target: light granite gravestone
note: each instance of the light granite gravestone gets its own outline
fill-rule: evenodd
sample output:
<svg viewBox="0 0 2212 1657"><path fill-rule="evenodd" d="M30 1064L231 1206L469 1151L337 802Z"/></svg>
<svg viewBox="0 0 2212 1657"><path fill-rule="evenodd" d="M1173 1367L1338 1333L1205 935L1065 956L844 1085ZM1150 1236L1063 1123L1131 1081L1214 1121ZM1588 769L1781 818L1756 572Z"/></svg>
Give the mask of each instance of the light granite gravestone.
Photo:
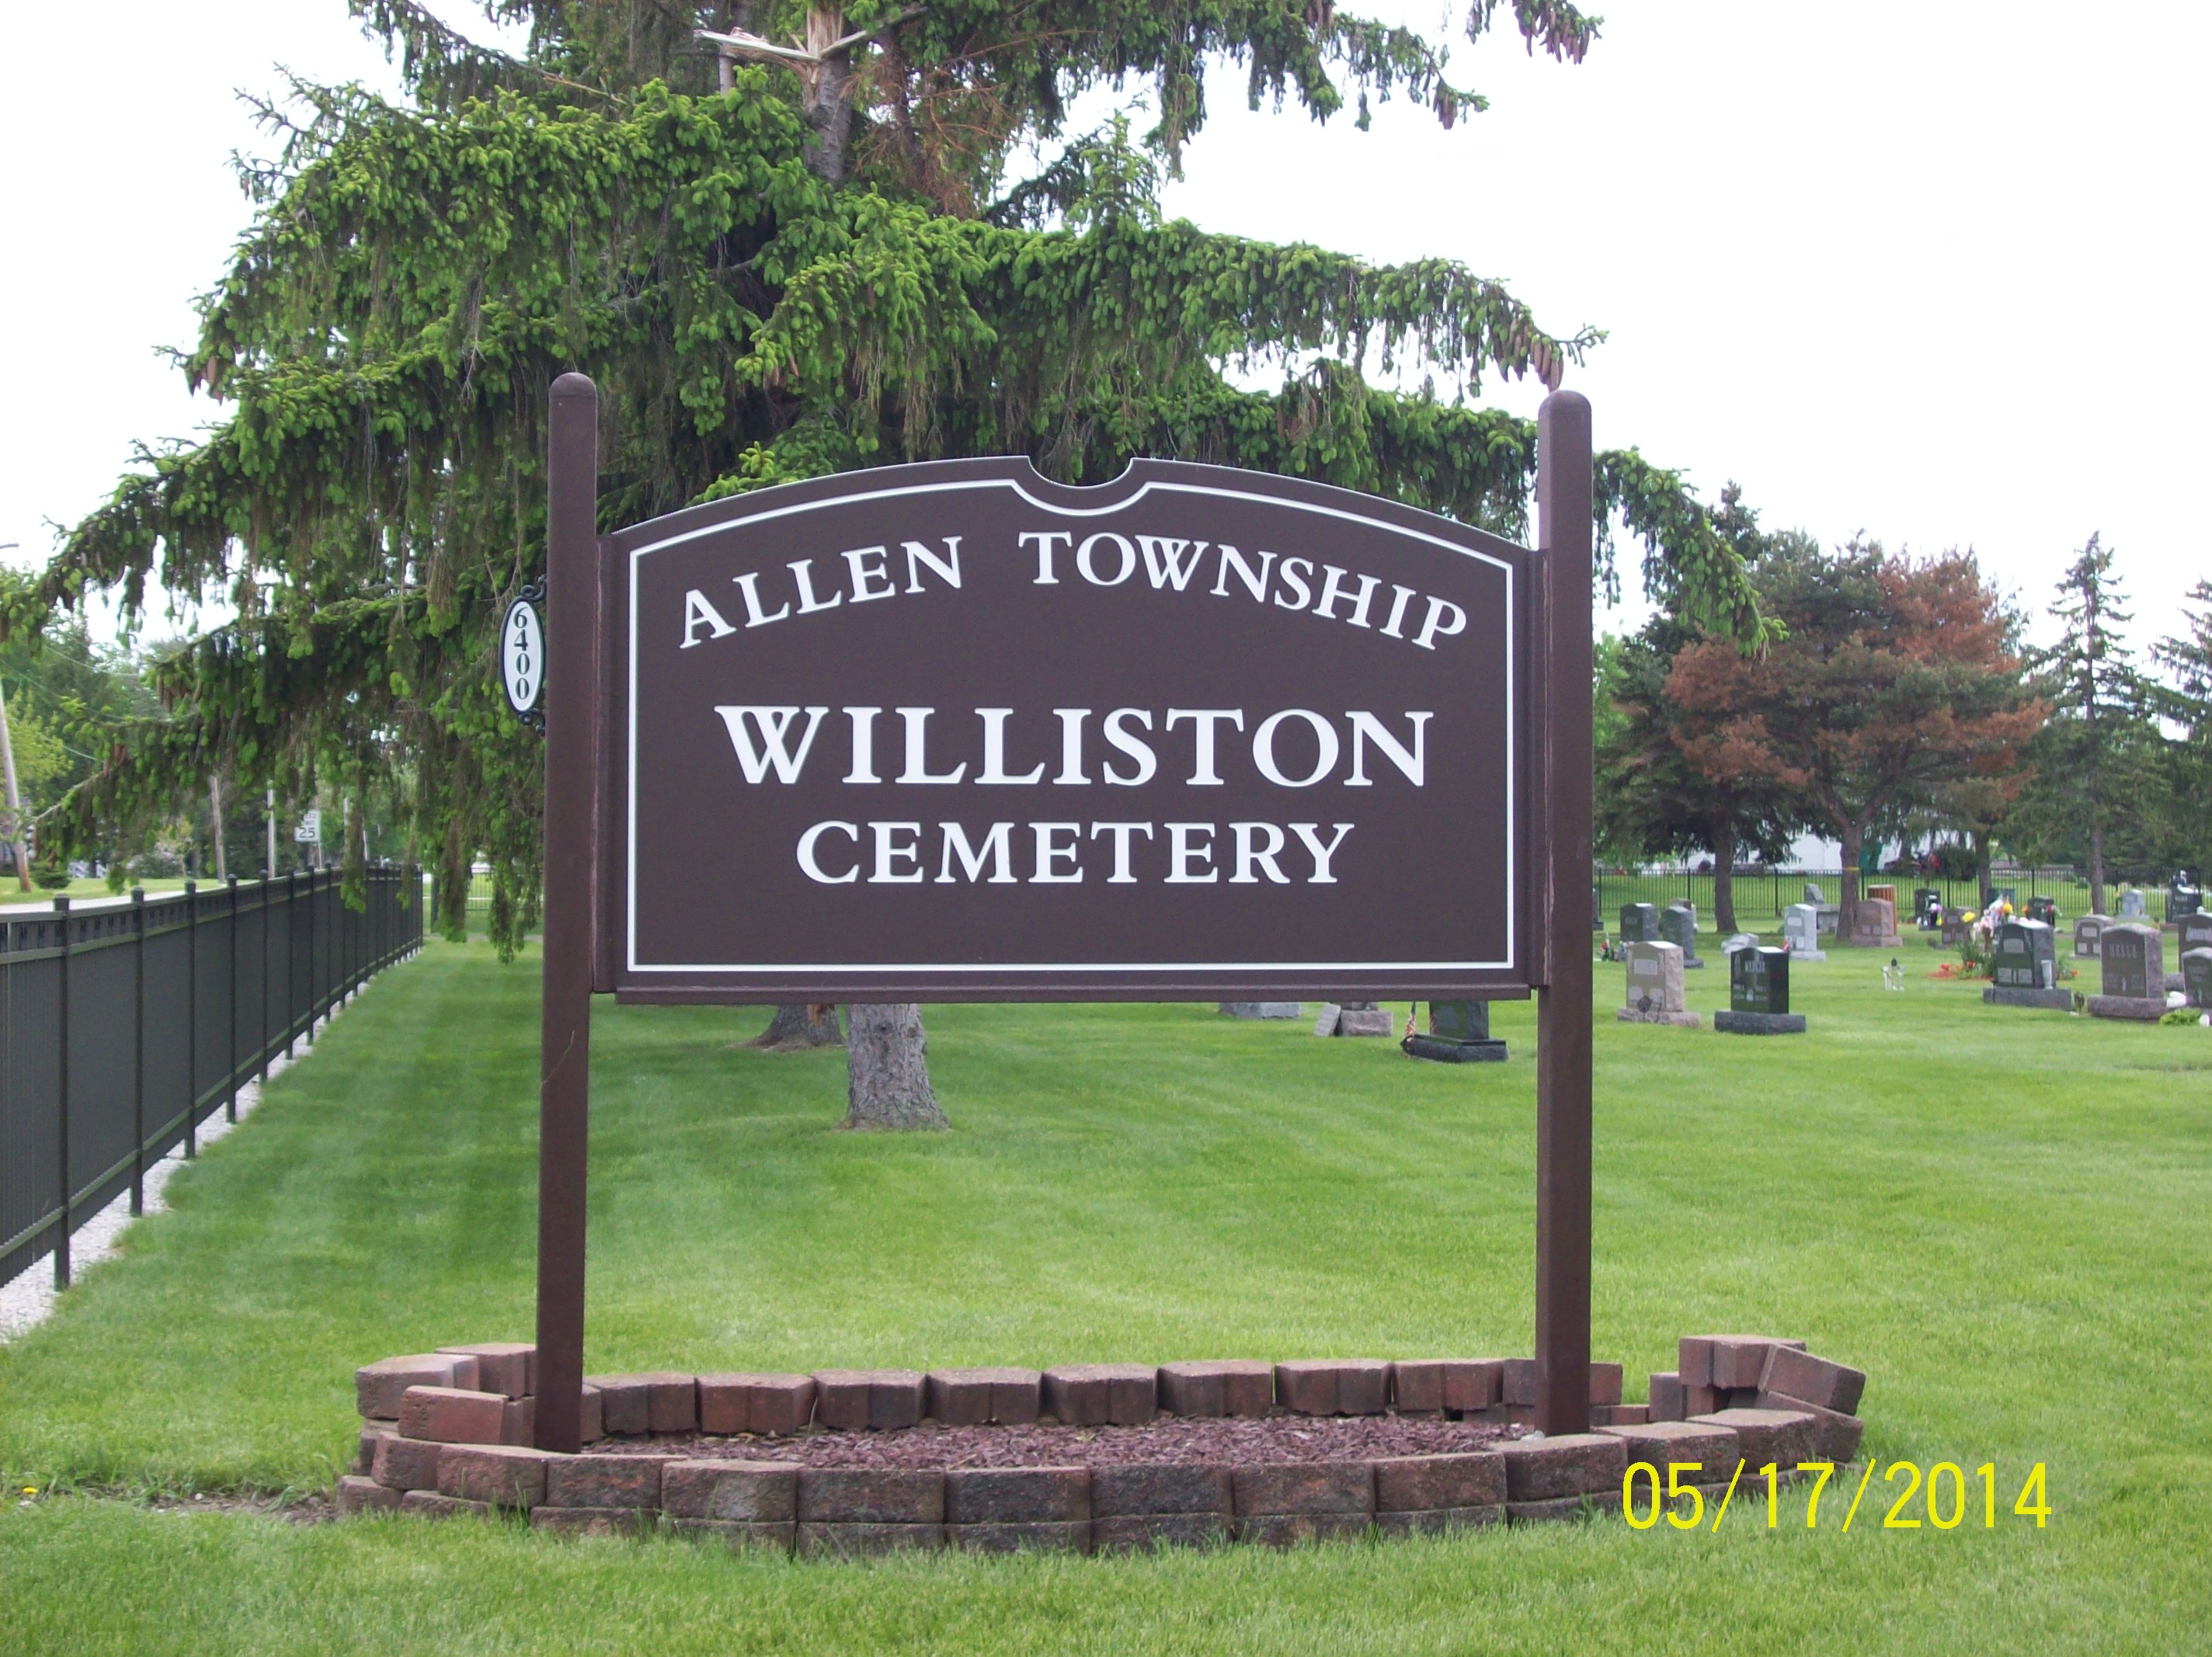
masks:
<svg viewBox="0 0 2212 1657"><path fill-rule="evenodd" d="M2090 914L2077 918L2074 930L2074 954L2077 959L2096 959L2099 956L2100 938L2104 931L2113 924L2113 918L2100 914Z"/></svg>
<svg viewBox="0 0 2212 1657"><path fill-rule="evenodd" d="M1655 905L1649 903L1632 903L1622 906L1620 912L1620 932L1623 943L1655 942L1660 939L1658 912Z"/></svg>
<svg viewBox="0 0 2212 1657"><path fill-rule="evenodd" d="M1694 907L1682 901L1669 906L1659 917L1660 940L1675 944L1682 951L1684 969L1702 969L1706 963L1697 956L1697 917Z"/></svg>
<svg viewBox="0 0 2212 1657"><path fill-rule="evenodd" d="M2127 888L2120 894L2118 913L2118 919L2124 921L2140 921L2148 918L2146 895L2139 889Z"/></svg>
<svg viewBox="0 0 2212 1657"><path fill-rule="evenodd" d="M2052 928L2045 922L2030 920L2002 922L1994 934L1993 984L1984 989L1983 998L1986 1005L2033 1007L2071 1011L2073 992L2057 986L2055 942Z"/></svg>
<svg viewBox="0 0 2212 1657"><path fill-rule="evenodd" d="M1487 1001L1430 1002L1428 1032L1413 1034L1404 1042L1404 1050L1413 1057L1455 1063L1504 1061L1508 1056L1505 1041L1491 1038Z"/></svg>
<svg viewBox="0 0 2212 1657"><path fill-rule="evenodd" d="M1714 1014L1714 1029L1732 1033L1767 1035L1805 1032L1807 1023L1804 1016L1790 1011L1789 986L1790 951L1778 948L1755 947L1732 952L1729 957L1730 974L1730 1006Z"/></svg>
<svg viewBox="0 0 2212 1657"><path fill-rule="evenodd" d="M1620 1022L1658 1023L1692 1028L1701 1027L1701 1017L1686 1010L1681 953L1679 946L1663 942L1630 944L1627 952L1626 1005L1616 1014Z"/></svg>
<svg viewBox="0 0 2212 1657"><path fill-rule="evenodd" d="M1903 941L1897 932L1894 902L1887 899L1862 896L1854 907L1850 937L1846 940L1851 946L1893 949L1900 947Z"/></svg>
<svg viewBox="0 0 2212 1657"><path fill-rule="evenodd" d="M2094 1017L2155 1023L2166 1011L2162 933L2155 926L2123 920L2105 930L2100 939L2102 993L2088 997L2087 1010Z"/></svg>
<svg viewBox="0 0 2212 1657"><path fill-rule="evenodd" d="M1815 883L1808 882L1804 885L1802 890L1802 902L1816 908L1825 904L1826 901L1820 887Z"/></svg>
<svg viewBox="0 0 2212 1657"><path fill-rule="evenodd" d="M1808 902L1790 906L1784 918L1784 944L1797 959L1803 961L1823 961L1826 955L1819 946L1820 935L1819 910L1814 904Z"/></svg>
<svg viewBox="0 0 2212 1657"><path fill-rule="evenodd" d="M2189 950L2181 957L2183 985L2186 1005L2193 1008L2212 1010L2212 946Z"/></svg>
<svg viewBox="0 0 2212 1657"><path fill-rule="evenodd" d="M1395 1033L1390 1013L1372 1002L1327 1003L1313 1029L1316 1036L1389 1037Z"/></svg>
<svg viewBox="0 0 2212 1657"><path fill-rule="evenodd" d="M1747 932L1737 932L1730 936L1722 945L1724 956L1731 955L1739 950L1759 947L1760 941L1758 935Z"/></svg>
<svg viewBox="0 0 2212 1657"><path fill-rule="evenodd" d="M1941 948L1954 948L1963 946L1970 935L1970 924L1966 921L1963 912L1947 906L1941 917L1939 938L1934 941Z"/></svg>
<svg viewBox="0 0 2212 1657"><path fill-rule="evenodd" d="M1241 1019L1273 1020L1295 1020L1302 1015L1303 1005L1298 1002L1224 1002L1217 1005L1222 1016Z"/></svg>

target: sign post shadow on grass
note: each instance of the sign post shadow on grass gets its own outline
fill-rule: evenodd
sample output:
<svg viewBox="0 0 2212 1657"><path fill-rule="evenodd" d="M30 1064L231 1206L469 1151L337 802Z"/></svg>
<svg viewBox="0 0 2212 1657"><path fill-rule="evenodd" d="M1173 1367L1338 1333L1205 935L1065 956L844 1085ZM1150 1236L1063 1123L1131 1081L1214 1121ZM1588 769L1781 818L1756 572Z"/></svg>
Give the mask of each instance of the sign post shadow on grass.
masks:
<svg viewBox="0 0 2212 1657"><path fill-rule="evenodd" d="M1149 458L1094 488L1053 483L1020 456L890 466L761 490L598 534L596 389L572 373L551 388L544 716L547 744L537 1443L573 1453L581 1429L590 997L653 1003L1538 997L1537 1424L1553 1435L1588 1428L1590 1272L1591 459L1588 402L1554 392L1539 415L1538 550L1401 504L1297 479Z"/></svg>

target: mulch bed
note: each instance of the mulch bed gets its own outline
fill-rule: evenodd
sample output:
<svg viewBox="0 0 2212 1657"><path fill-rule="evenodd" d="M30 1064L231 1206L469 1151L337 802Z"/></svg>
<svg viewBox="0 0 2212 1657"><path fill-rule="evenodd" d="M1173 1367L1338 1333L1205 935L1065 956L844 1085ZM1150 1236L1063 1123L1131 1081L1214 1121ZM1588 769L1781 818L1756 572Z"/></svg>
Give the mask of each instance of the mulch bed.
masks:
<svg viewBox="0 0 2212 1657"><path fill-rule="evenodd" d="M1525 1435L1528 1429L1500 1423L1390 1416L1336 1417L1282 1416L1244 1418L1163 1417L1146 1426L1070 1428L1058 1425L945 1427L932 1423L878 1432L813 1431L790 1436L706 1437L696 1435L605 1439L584 1449L588 1454L662 1454L686 1459L720 1458L854 1468L1009 1467L1218 1463L1240 1465L1362 1460L1475 1451Z"/></svg>

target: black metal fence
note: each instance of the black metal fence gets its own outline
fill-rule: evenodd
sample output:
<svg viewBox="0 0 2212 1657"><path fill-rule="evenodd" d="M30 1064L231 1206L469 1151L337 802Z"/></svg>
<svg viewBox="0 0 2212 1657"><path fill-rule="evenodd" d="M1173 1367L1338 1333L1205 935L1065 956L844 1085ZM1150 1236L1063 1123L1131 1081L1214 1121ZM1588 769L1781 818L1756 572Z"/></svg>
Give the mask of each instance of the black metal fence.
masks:
<svg viewBox="0 0 2212 1657"><path fill-rule="evenodd" d="M1597 920L1608 932L1617 929L1621 906L1648 901L1661 908L1680 899L1696 904L1701 928L1715 926L1714 877L1710 873L1662 871L1606 874L1597 878ZM1818 886L1826 904L1840 901L1842 871L1805 870L1784 872L1764 870L1733 876L1734 901L1739 924L1747 930L1778 932L1788 906L1802 901L1807 883ZM2051 897L2063 917L2071 919L2091 912L2087 879L2069 867L1994 871L1990 884L1999 892L2011 890L2021 907L2031 896ZM1911 916L1913 893L1923 889L1939 891L1944 904L1963 909L1980 908L1982 895L1972 879L1887 873L1860 876L1861 889L1877 884L1896 888L1900 920ZM2147 913L2152 920L2165 920L2168 893L2161 887L2144 888ZM2121 883L2109 883L2106 901L2117 906Z"/></svg>
<svg viewBox="0 0 2212 1657"><path fill-rule="evenodd" d="M379 867L368 871L365 909L345 906L337 871L199 889L76 908L57 896L52 913L0 918L0 1284L9 1281L51 1250L58 1287L68 1284L72 1233L127 1188L134 1214L142 1211L145 1169L178 1147L194 1156L199 1125L220 1110L234 1121L239 1087L258 1077L378 970L416 951L423 938L422 882L416 870Z"/></svg>

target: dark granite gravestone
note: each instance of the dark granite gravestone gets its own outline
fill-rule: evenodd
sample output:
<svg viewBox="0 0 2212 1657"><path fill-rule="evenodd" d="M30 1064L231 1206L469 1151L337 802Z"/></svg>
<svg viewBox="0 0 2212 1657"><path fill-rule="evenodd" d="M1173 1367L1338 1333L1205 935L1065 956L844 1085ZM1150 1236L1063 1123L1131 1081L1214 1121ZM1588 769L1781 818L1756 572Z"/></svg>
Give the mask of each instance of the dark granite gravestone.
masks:
<svg viewBox="0 0 2212 1657"><path fill-rule="evenodd" d="M2184 992L2187 1005L2194 1008L2212 1010L2212 947L2202 947L2185 951L2181 957Z"/></svg>
<svg viewBox="0 0 2212 1657"><path fill-rule="evenodd" d="M2193 912L2182 916L2178 922L2178 952L2185 958L2188 952L2195 950L2212 948L2212 913Z"/></svg>
<svg viewBox="0 0 2212 1657"><path fill-rule="evenodd" d="M1591 912L1593 931L1603 932L1602 917L1602 903L1600 888L1594 883L1592 889Z"/></svg>
<svg viewBox="0 0 2212 1657"><path fill-rule="evenodd" d="M1624 944L1659 942L1660 938L1658 911L1655 905L1649 903L1633 903L1622 906L1620 913L1620 932Z"/></svg>
<svg viewBox="0 0 2212 1657"><path fill-rule="evenodd" d="M1222 1016L1240 1019L1270 1020L1295 1020L1302 1016L1302 1004L1297 1002L1223 1002L1217 1005Z"/></svg>
<svg viewBox="0 0 2212 1657"><path fill-rule="evenodd" d="M1697 918L1694 907L1677 901L1661 913L1658 918L1660 939L1677 945L1683 952L1682 964L1685 969L1701 969L1706 963L1698 957L1696 950Z"/></svg>
<svg viewBox="0 0 2212 1657"><path fill-rule="evenodd" d="M2203 894L2200 883L2191 879L2186 871L2178 871L2170 883L2166 919L2170 924L2185 916L2197 914L2203 911Z"/></svg>
<svg viewBox="0 0 2212 1657"><path fill-rule="evenodd" d="M1942 895L1938 889L1920 888L1914 890L1913 912L1917 926L1922 930L1934 930L1941 922L1942 913Z"/></svg>
<svg viewBox="0 0 2212 1657"><path fill-rule="evenodd" d="M1508 1057L1505 1041L1491 1038L1487 1001L1430 1002L1428 1032L1410 1035L1402 1045L1409 1056L1446 1062L1492 1062L1504 1060Z"/></svg>
<svg viewBox="0 0 2212 1657"><path fill-rule="evenodd" d="M2155 1023L2166 1011L2162 933L2154 926L2132 922L2118 922L2105 930L2100 939L2102 993L2088 998L2088 1011L2095 1017Z"/></svg>
<svg viewBox="0 0 2212 1657"><path fill-rule="evenodd" d="M2097 958L2100 952L2100 940L2104 931L2113 924L2112 917L2100 914L2091 914L2078 918L2074 931L2074 954L2078 958Z"/></svg>
<svg viewBox="0 0 2212 1657"><path fill-rule="evenodd" d="M2072 1011L2072 992L2057 986L2054 933L2050 925L2037 920L2004 921L1995 930L1993 984L1984 991L1984 1004Z"/></svg>
<svg viewBox="0 0 2212 1657"><path fill-rule="evenodd" d="M2056 901L2047 896L2035 895L2029 898L2027 904L2027 919L2055 927L2057 918Z"/></svg>
<svg viewBox="0 0 2212 1657"><path fill-rule="evenodd" d="M1966 943L1970 933L1970 926L1962 912L1948 907L1942 916L1939 942L1941 947L1952 948L1962 946Z"/></svg>
<svg viewBox="0 0 2212 1657"><path fill-rule="evenodd" d="M1730 1006L1727 1011L1715 1012L1715 1029L1743 1034L1803 1033L1808 1026L1804 1016L1790 1011L1789 990L1790 951L1778 948L1758 947L1733 950L1729 956L1730 973Z"/></svg>

